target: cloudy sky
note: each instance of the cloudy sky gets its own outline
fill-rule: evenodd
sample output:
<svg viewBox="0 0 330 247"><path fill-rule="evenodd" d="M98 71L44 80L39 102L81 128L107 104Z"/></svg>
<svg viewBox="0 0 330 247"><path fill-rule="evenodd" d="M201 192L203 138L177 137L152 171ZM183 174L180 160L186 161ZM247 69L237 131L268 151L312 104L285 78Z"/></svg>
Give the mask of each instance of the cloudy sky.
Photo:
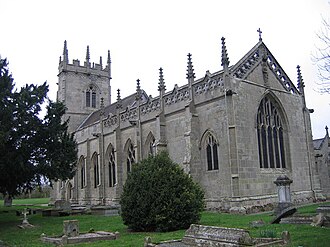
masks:
<svg viewBox="0 0 330 247"><path fill-rule="evenodd" d="M50 98L55 100L57 88L58 57L62 55L64 39L68 41L69 60L78 59L83 63L86 55L86 46L90 45L91 62L98 62L101 55L106 62L107 53L110 49L112 61L112 100L116 99L116 90L120 87L122 98L136 91L136 79L140 78L142 88L149 94L157 97L158 71L159 67L163 68L167 90L171 90L175 84L182 85L186 84L186 75L187 54L192 53L193 64L197 78L203 77L208 69L212 73L221 69L221 36L225 37L230 61L232 66L258 42L257 28L261 28L263 40L292 81L296 83L296 66L300 64L304 81L307 105L315 110L312 116L313 138L322 138L325 134L324 125L330 125L330 95L320 95L317 91L317 69L311 58L320 42L316 35L322 29L322 18L330 19L330 0L278 0L274 1L264 0L205 0L201 1L189 0L95 0L91 1L79 0L29 0L0 0L1 31L0 46L0 56L9 60L9 66L18 87L27 83L41 83L48 81L50 88Z"/></svg>

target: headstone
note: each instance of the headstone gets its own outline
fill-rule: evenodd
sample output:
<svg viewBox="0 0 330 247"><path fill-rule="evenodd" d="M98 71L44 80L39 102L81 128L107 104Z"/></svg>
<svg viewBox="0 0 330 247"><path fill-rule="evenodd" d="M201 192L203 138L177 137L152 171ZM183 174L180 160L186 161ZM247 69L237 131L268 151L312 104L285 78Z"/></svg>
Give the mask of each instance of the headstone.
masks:
<svg viewBox="0 0 330 247"><path fill-rule="evenodd" d="M57 200L54 205L55 209L67 210L71 210L71 203L69 201L63 200Z"/></svg>
<svg viewBox="0 0 330 247"><path fill-rule="evenodd" d="M7 207L11 207L12 205L12 197L7 195L4 197L4 206Z"/></svg>
<svg viewBox="0 0 330 247"><path fill-rule="evenodd" d="M79 235L79 224L78 220L65 220L67 221L63 221L63 234L68 237L74 237Z"/></svg>
<svg viewBox="0 0 330 247"><path fill-rule="evenodd" d="M275 215L275 217L271 222L271 224L278 223L282 220L280 219L290 216L294 214L297 210L296 208L292 206L290 189L290 185L292 182L291 178L290 180L286 175L281 175L273 182L277 185L278 189L278 204L274 211Z"/></svg>
<svg viewBox="0 0 330 247"><path fill-rule="evenodd" d="M248 231L242 229L219 227L198 225L192 224L188 230L187 230L185 235L182 240L182 243L193 246L224 246L225 243L229 246L252 245L252 239L250 236Z"/></svg>
<svg viewBox="0 0 330 247"><path fill-rule="evenodd" d="M29 224L28 220L27 219L27 214L29 213L26 208L25 208L23 212L22 213L24 217L23 220L22 224Z"/></svg>
<svg viewBox="0 0 330 247"><path fill-rule="evenodd" d="M285 175L281 175L273 182L277 185L278 191L278 204L276 208L275 209L275 215L277 216L282 213L283 210L292 206L290 189L290 185L293 181L290 179Z"/></svg>
<svg viewBox="0 0 330 247"><path fill-rule="evenodd" d="M323 226L326 219L324 213L320 213L313 218L313 222L310 224L313 226L321 226L319 227Z"/></svg>

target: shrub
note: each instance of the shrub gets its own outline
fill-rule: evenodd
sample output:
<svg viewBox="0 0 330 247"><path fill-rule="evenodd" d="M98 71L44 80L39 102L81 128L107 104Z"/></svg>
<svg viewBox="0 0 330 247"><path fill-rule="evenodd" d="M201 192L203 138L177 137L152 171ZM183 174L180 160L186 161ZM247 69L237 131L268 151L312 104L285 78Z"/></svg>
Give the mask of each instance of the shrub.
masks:
<svg viewBox="0 0 330 247"><path fill-rule="evenodd" d="M121 198L121 214L124 222L131 230L138 231L168 231L188 228L192 223L196 223L200 220L201 213L204 208L204 193L198 184L193 181L178 165L171 161L167 153L163 152L154 157L150 157L133 166L132 170L128 175Z"/></svg>

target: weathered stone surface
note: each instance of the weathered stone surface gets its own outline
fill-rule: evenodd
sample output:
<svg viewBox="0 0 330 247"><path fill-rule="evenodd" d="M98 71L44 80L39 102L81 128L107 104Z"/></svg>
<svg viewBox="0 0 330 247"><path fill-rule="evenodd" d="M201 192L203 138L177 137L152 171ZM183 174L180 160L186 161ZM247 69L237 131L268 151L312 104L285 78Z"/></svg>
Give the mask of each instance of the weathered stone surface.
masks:
<svg viewBox="0 0 330 247"><path fill-rule="evenodd" d="M54 205L55 209L66 210L71 210L71 203L69 201L63 200L57 200Z"/></svg>
<svg viewBox="0 0 330 247"><path fill-rule="evenodd" d="M271 222L271 224L279 223L281 220L281 219L289 216L295 213L298 210L294 207L288 207L283 210L277 215L276 216Z"/></svg>
<svg viewBox="0 0 330 247"><path fill-rule="evenodd" d="M199 246L221 246L218 244L223 243L239 245L252 245L252 240L248 232L248 231L240 229L232 228L218 227L198 225L192 224L188 230L187 230L185 235L181 241L185 244Z"/></svg>
<svg viewBox="0 0 330 247"><path fill-rule="evenodd" d="M79 235L79 224L78 220L65 220L67 221L63 221L63 234L66 236L70 237L74 237Z"/></svg>

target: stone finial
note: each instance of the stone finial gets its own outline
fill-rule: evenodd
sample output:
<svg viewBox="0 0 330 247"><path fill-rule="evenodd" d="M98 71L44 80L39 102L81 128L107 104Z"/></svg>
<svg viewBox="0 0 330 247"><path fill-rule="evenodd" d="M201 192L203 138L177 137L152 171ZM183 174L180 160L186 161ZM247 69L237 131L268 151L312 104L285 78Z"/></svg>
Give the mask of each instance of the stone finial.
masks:
<svg viewBox="0 0 330 247"><path fill-rule="evenodd" d="M110 50L108 50L108 52L107 63L110 64L111 62Z"/></svg>
<svg viewBox="0 0 330 247"><path fill-rule="evenodd" d="M112 80L111 75L111 61L110 50L108 50L107 65L109 73L110 80L111 78Z"/></svg>
<svg viewBox="0 0 330 247"><path fill-rule="evenodd" d="M230 62L229 59L227 51L225 42L225 38L223 37L221 38L222 44L222 54L221 65L222 65L224 70L227 70Z"/></svg>
<svg viewBox="0 0 330 247"><path fill-rule="evenodd" d="M65 39L64 43L63 54L63 61L66 63L68 63L68 51L67 46L67 42Z"/></svg>
<svg viewBox="0 0 330 247"><path fill-rule="evenodd" d="M301 73L300 67L301 66L297 65L297 80L298 84L297 86L301 94L304 94L304 87L305 87Z"/></svg>
<svg viewBox="0 0 330 247"><path fill-rule="evenodd" d="M102 63L102 56L100 56L100 62L101 70L103 66Z"/></svg>
<svg viewBox="0 0 330 247"><path fill-rule="evenodd" d="M88 47L87 45L86 56L86 62L88 62L89 64L90 56L89 45Z"/></svg>
<svg viewBox="0 0 330 247"><path fill-rule="evenodd" d="M142 96L142 94L140 84L140 79L137 79L137 83L136 96L136 100L140 100Z"/></svg>
<svg viewBox="0 0 330 247"><path fill-rule="evenodd" d="M326 134L326 136L329 136L328 127L329 126L325 126Z"/></svg>
<svg viewBox="0 0 330 247"><path fill-rule="evenodd" d="M163 70L160 66L159 73L159 82L158 91L162 91L164 92L166 88L163 74Z"/></svg>
<svg viewBox="0 0 330 247"><path fill-rule="evenodd" d="M194 69L193 68L191 56L193 56L190 53L186 56L188 56L187 69L187 75L186 73L187 77L185 77L189 80L193 80L195 77Z"/></svg>
<svg viewBox="0 0 330 247"><path fill-rule="evenodd" d="M262 39L262 32L260 28L256 31L259 33L259 40L261 43Z"/></svg>
<svg viewBox="0 0 330 247"><path fill-rule="evenodd" d="M100 116L103 116L104 114L104 107L105 109L104 103L104 99L102 96L100 104Z"/></svg>
<svg viewBox="0 0 330 247"><path fill-rule="evenodd" d="M121 108L122 106L121 100L120 89L117 89L117 108Z"/></svg>

